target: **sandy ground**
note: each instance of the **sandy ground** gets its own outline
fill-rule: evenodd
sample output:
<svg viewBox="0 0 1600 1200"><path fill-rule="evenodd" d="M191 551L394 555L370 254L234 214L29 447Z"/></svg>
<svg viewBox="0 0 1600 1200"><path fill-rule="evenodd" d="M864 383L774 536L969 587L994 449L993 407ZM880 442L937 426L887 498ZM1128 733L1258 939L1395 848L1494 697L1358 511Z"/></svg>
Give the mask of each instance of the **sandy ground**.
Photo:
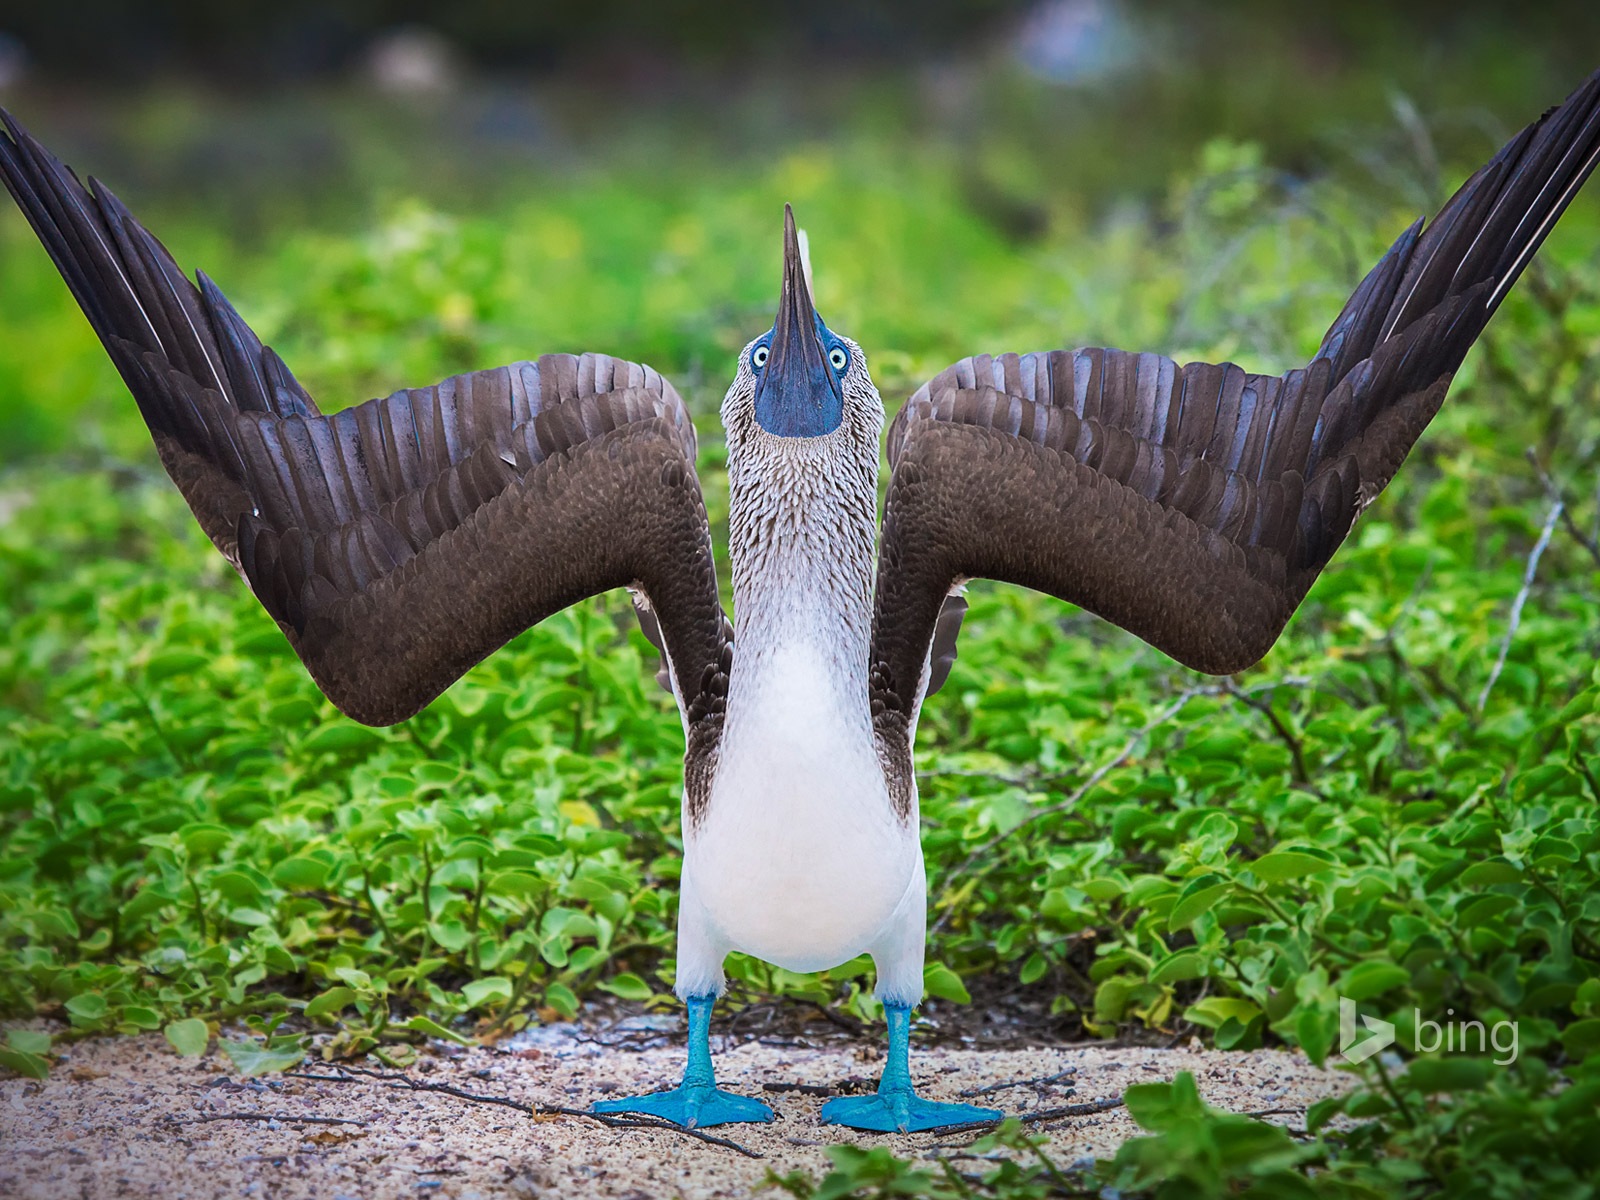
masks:
<svg viewBox="0 0 1600 1200"><path fill-rule="evenodd" d="M376 1200L392 1197L614 1197L628 1200L744 1196L758 1189L769 1171L826 1171L825 1146L840 1140L887 1145L902 1156L931 1158L956 1151L973 1136L859 1134L819 1124L824 1089L846 1092L871 1087L880 1066L876 1042L714 1041L719 1083L766 1100L779 1114L773 1125L715 1128L759 1158L664 1130L607 1128L580 1117L541 1117L371 1078L335 1080L336 1068L307 1064L300 1072L325 1078L240 1079L220 1053L184 1061L153 1036L88 1041L67 1047L48 1081L0 1080L0 1196L22 1200L95 1200L102 1197L160 1197L166 1200L241 1197ZM1281 1051L1233 1053L1085 1045L1043 1049L914 1048L912 1064L920 1091L936 1099L954 1099L969 1089L1050 1079L996 1090L975 1099L1018 1115L1068 1105L1115 1101L1126 1086L1192 1071L1210 1103L1298 1126L1309 1103L1345 1089L1348 1078ZM677 1022L643 1017L622 1037L568 1025L532 1030L496 1048L426 1054L407 1074L414 1081L539 1105L578 1108L601 1096L651 1090L676 1082L684 1057ZM1122 1108L1038 1123L1059 1162L1104 1155L1138 1131Z"/></svg>

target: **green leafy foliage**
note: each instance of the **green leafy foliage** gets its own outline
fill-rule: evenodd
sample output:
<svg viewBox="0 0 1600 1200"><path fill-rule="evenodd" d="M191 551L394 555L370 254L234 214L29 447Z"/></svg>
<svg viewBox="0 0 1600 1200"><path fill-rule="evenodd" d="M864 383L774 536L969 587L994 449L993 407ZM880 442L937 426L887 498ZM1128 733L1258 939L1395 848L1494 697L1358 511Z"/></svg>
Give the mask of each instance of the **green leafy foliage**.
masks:
<svg viewBox="0 0 1600 1200"><path fill-rule="evenodd" d="M199 1057L205 1053L210 1041L210 1031L206 1023L196 1018L187 1018L168 1023L163 1030L164 1036L178 1054L184 1057Z"/></svg>
<svg viewBox="0 0 1600 1200"><path fill-rule="evenodd" d="M794 1195L1045 1196L1110 1185L1127 1195L1569 1195L1594 1173L1600 1079L1600 701L1593 487L1600 435L1600 273L1591 260L1600 220L1591 202L1574 208L1458 380L1452 400L1263 664L1231 681L1205 681L1087 615L1013 588L975 584L955 672L922 716L918 758L933 926L925 984L937 1003L957 1005L1015 987L1045 999L1061 1033L1202 1038L1224 1049L1288 1045L1334 1061L1341 995L1397 1029L1394 1053L1367 1061L1354 1094L1313 1111L1306 1139L1207 1108L1187 1081L1130 1090L1129 1107L1148 1133L1090 1176L1061 1170L1015 1127L979 1145L998 1157L975 1174L841 1146L828 1178L775 1180ZM371 1051L397 1063L427 1037L467 1041L577 1012L596 991L647 1004L671 988L682 733L624 597L599 597L524 633L405 726L369 731L334 712L161 477L134 416L54 276L11 212L0 213L0 273L28 310L25 338L0 340L5 416L34 448L83 440L74 457L23 457L0 481L0 1013L59 1021L59 1037L162 1030L177 1054L203 1054L212 1034L242 1073ZM1209 358L1309 352L1362 265L1415 213L1332 179L1288 188L1251 144L1209 144L1151 206L1092 218L1062 202L1038 243L1012 247L951 184L937 147L866 136L737 163L554 178L483 217L399 201L360 234L296 233L265 254L229 250L204 229L160 229L182 258L204 261L318 396L350 399L553 348L635 353L681 382L703 432L702 471L714 524L725 531L725 482L712 414L736 349L771 319L774 212L793 199L814 236L820 308L864 343L889 406L965 349L1103 342ZM787 995L874 1016L868 960L806 977L734 957L735 996ZM1516 1022L1516 1054L1434 1049L1427 1021ZM1534 573L1514 634L1508 620L1551 505L1528 449L1569 503ZM0 1065L33 1078L48 1073L52 1042L12 1029Z"/></svg>
<svg viewBox="0 0 1600 1200"><path fill-rule="evenodd" d="M219 1040L220 1047L241 1075L249 1077L288 1070L299 1064L306 1056L306 1047L300 1037L274 1037L264 1044L248 1041Z"/></svg>

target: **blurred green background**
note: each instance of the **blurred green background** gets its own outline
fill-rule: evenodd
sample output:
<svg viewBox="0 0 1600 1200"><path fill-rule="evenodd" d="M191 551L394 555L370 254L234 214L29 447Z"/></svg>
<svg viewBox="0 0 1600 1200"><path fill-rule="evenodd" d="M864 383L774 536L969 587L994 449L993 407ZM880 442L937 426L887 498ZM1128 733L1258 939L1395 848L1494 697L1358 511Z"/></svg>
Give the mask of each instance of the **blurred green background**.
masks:
<svg viewBox="0 0 1600 1200"><path fill-rule="evenodd" d="M191 268L203 264L328 402L343 403L452 370L555 350L601 349L649 360L688 389L697 412L710 413L737 347L764 326L774 287L777 211L792 200L813 236L829 318L868 346L891 399L951 359L974 349L1088 343L1227 352L1274 363L1309 349L1306 327L1280 313L1300 280L1266 279L1235 259L1203 264L1175 298L1132 283L1117 255L1161 256L1184 218L1173 183L1226 160L1271 195L1253 210L1310 216L1329 256L1329 303L1410 215L1432 210L1466 168L1587 74L1600 23L1593 4L1166 4L1085 0L790 5L758 17L725 3L418 6L388 3L53 5L24 0L0 16L0 100L70 163L108 182ZM103 363L15 212L1 211L0 459L99 443L133 454L141 443ZM352 291L362 237L365 257L414 253L432 265ZM1358 211L1318 216L1313 191L1330 180L1347 184ZM387 319L405 336L374 353L342 335Z"/></svg>

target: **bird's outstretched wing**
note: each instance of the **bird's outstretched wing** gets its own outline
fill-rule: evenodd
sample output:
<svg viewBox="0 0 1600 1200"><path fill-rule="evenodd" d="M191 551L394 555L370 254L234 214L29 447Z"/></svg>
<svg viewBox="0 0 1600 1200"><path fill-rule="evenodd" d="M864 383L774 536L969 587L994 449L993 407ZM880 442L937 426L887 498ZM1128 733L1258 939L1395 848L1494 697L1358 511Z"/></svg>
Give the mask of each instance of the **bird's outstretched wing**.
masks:
<svg viewBox="0 0 1600 1200"><path fill-rule="evenodd" d="M921 387L898 413L887 438L891 468L876 590L871 671L874 712L890 723L912 722L928 684L931 643L942 606L957 581L980 576L1025 585L1074 602L1129 630L1190 667L1217 674L1239 671L1264 656L1365 505L1386 485L1436 411L1468 349L1600 157L1600 78L1598 72L1564 103L1518 134L1460 189L1425 229L1421 221L1403 233L1351 296L1310 365L1275 378L1250 374L1235 365L1177 364L1162 356L1101 349L965 358Z"/></svg>
<svg viewBox="0 0 1600 1200"><path fill-rule="evenodd" d="M167 252L107 189L91 179L88 187L2 112L0 175L50 254L139 404L166 468L207 533L278 623L320 687L343 712L368 724L391 724L412 715L477 662L533 623L588 596L624 585L643 593L655 615L687 723L719 722L732 639L717 594L708 525L693 464L695 432L676 390L652 369L601 355L556 355L458 376L324 416L277 355L263 345L209 278L192 285Z"/></svg>

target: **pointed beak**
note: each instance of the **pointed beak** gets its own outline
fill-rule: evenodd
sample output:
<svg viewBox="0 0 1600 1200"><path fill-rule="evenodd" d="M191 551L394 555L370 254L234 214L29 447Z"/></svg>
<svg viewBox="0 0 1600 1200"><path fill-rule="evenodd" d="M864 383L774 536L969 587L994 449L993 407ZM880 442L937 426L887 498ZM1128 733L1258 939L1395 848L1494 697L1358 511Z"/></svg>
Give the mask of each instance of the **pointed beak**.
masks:
<svg viewBox="0 0 1600 1200"><path fill-rule="evenodd" d="M759 374L755 395L755 413L758 423L768 432L780 436L820 436L832 432L842 422L842 392L839 378L830 367L823 339L825 328L815 311L804 271L792 208L785 206L783 281L777 317L772 331L768 361Z"/></svg>

